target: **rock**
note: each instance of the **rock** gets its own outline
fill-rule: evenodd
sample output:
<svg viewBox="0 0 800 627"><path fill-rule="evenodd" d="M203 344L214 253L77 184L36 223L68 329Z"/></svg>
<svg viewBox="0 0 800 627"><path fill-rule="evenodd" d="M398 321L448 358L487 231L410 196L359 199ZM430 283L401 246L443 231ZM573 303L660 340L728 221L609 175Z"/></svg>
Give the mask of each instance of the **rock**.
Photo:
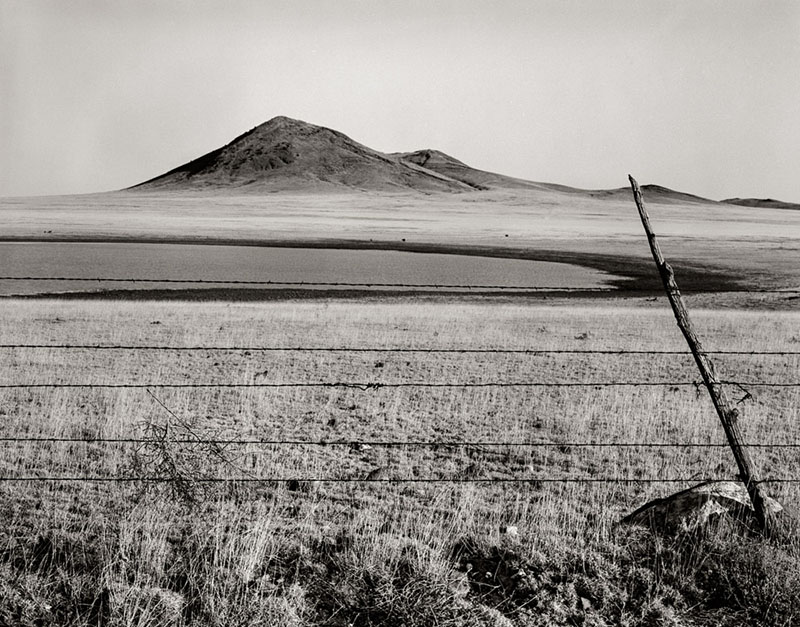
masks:
<svg viewBox="0 0 800 627"><path fill-rule="evenodd" d="M746 524L755 524L754 512L750 498L743 483L731 481L702 483L667 497L653 500L622 519L621 523L642 525L669 533L694 531L706 526L711 522L727 515ZM776 513L783 511L783 507L775 500L767 497L765 504L769 511Z"/></svg>
<svg viewBox="0 0 800 627"><path fill-rule="evenodd" d="M501 526L500 531L503 534L509 536L519 536L518 526L509 525L507 526Z"/></svg>

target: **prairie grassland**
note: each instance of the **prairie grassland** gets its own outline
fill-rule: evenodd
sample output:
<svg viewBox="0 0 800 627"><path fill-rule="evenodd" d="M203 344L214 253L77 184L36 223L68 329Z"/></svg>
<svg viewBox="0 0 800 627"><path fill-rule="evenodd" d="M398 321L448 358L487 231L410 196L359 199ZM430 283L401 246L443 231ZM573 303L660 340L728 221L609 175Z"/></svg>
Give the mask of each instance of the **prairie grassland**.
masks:
<svg viewBox="0 0 800 627"><path fill-rule="evenodd" d="M597 198L591 192L519 189L450 194L386 193L275 194L253 195L123 192L52 197L0 198L0 219L4 226L3 237L24 240L49 239L217 242L304 243L326 242L333 247L342 242L384 245L401 249L418 245L447 245L493 247L521 253L545 249L587 255L621 255L650 263L650 254L632 197L628 193ZM756 287L797 287L800 277L797 260L800 249L800 211L743 207L721 203L650 203L645 194L653 224L669 262L697 268L715 267Z"/></svg>
<svg viewBox="0 0 800 627"><path fill-rule="evenodd" d="M600 625L791 624L800 617L799 547L762 540L728 528L705 536L672 540L616 524L622 516L646 502L708 478L733 478L736 469L727 447L586 447L584 443L725 443L718 421L689 355L257 351L246 347L310 347L465 349L685 350L669 310L573 302L562 305L359 301L276 302L263 304L27 301L4 300L0 344L99 344L244 347L237 350L157 351L3 348L0 384L136 384L139 388L5 388L0 391L1 437L85 439L71 442L3 441L0 456L2 477L169 478L171 482L5 482L1 483L0 624L39 625L509 625ZM722 378L741 382L742 428L749 443L791 444L800 441L800 387L760 387L763 382L797 382L800 355L725 355L715 358ZM800 350L800 313L703 310L692 315L708 350ZM800 478L797 448L753 448L754 461L765 478ZM311 382L358 383L359 387L223 387L165 388L158 385L198 383L279 384ZM411 383L531 383L594 383L598 386L486 386L418 387ZM798 503L798 484L774 483L768 491L788 506ZM309 444L216 443L207 440L290 440ZM150 443L91 441L112 438L150 438ZM385 481L361 481L379 468ZM258 478L258 482L213 482L217 479ZM607 382L671 384L603 386ZM655 483L647 480L676 478L687 482ZM561 479L609 479L593 484Z"/></svg>
<svg viewBox="0 0 800 627"><path fill-rule="evenodd" d="M150 240L193 237L205 239L263 240L302 239L401 239L438 243L475 243L504 246L526 244L540 240L563 240L574 245L576 240L626 238L642 241L641 226L631 193L598 198L590 192L547 190L496 190L455 194L385 193L368 192L252 194L124 191L94 194L41 197L0 198L0 215L4 217L5 235L26 238L77 236L144 238ZM796 243L799 218L796 211L764 208L756 209L720 203L654 202L650 208L660 236L731 242L751 241Z"/></svg>

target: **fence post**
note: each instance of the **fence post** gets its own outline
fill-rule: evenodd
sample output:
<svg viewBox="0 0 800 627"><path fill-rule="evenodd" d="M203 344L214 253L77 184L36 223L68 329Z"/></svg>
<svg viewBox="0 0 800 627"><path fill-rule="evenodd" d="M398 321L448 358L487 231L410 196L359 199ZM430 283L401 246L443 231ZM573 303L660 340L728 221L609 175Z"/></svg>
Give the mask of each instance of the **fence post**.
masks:
<svg viewBox="0 0 800 627"><path fill-rule="evenodd" d="M644 206L641 191L635 179L629 175L632 191L649 243L651 251L677 322L689 346L721 422L738 467L740 478L744 483L752 503L758 523L765 532L770 531L770 513L765 504L765 497L760 490L760 484L738 425L738 410L729 400L715 372L713 364L704 350L700 341L693 328L674 277L673 270L664 259Z"/></svg>

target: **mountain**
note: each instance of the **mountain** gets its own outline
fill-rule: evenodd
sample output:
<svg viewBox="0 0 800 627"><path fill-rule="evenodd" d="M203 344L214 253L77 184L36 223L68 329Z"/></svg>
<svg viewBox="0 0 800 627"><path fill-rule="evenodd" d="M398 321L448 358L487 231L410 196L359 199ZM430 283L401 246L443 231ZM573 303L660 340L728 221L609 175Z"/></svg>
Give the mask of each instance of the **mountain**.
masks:
<svg viewBox="0 0 800 627"><path fill-rule="evenodd" d="M770 208L796 210L800 210L800 204L785 202L772 199L738 198L733 198L720 201L723 203L756 208Z"/></svg>
<svg viewBox="0 0 800 627"><path fill-rule="evenodd" d="M139 190L211 190L221 188L240 188L244 191L324 191L342 188L387 191L408 189L426 192L456 192L486 189L489 184L501 186L536 185L472 169L451 157L437 151L385 154L369 148L334 130L285 117L276 117L239 136L226 145L152 179L129 188Z"/></svg>
<svg viewBox="0 0 800 627"><path fill-rule="evenodd" d="M628 187L610 190L585 190L554 184L538 183L475 169L441 151L428 149L411 152L382 153L357 142L341 132L280 115L233 139L230 143L156 177L127 189L147 191L232 191L254 194L285 191L324 192L353 190L438 192L453 193L495 189L535 190L600 199L631 199L631 193ZM710 203L714 201L655 185L643 185L645 201L655 203Z"/></svg>

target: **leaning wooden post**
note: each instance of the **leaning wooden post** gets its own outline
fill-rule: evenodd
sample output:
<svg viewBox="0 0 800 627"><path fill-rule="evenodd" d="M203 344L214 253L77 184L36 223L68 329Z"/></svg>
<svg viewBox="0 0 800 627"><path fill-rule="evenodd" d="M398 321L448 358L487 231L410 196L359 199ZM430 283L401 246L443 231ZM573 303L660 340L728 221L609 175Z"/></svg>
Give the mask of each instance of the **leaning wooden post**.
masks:
<svg viewBox="0 0 800 627"><path fill-rule="evenodd" d="M740 478L744 483L753 505L758 522L764 531L769 531L769 511L765 504L765 497L762 493L758 479L743 438L738 426L738 410L729 400L722 385L716 375L713 364L705 352L699 339L694 331L677 285L672 268L664 259L644 206L640 189L637 182L629 175L635 201L649 242L650 248L678 325L682 332L694 357L705 385L708 390L726 435L738 467Z"/></svg>

